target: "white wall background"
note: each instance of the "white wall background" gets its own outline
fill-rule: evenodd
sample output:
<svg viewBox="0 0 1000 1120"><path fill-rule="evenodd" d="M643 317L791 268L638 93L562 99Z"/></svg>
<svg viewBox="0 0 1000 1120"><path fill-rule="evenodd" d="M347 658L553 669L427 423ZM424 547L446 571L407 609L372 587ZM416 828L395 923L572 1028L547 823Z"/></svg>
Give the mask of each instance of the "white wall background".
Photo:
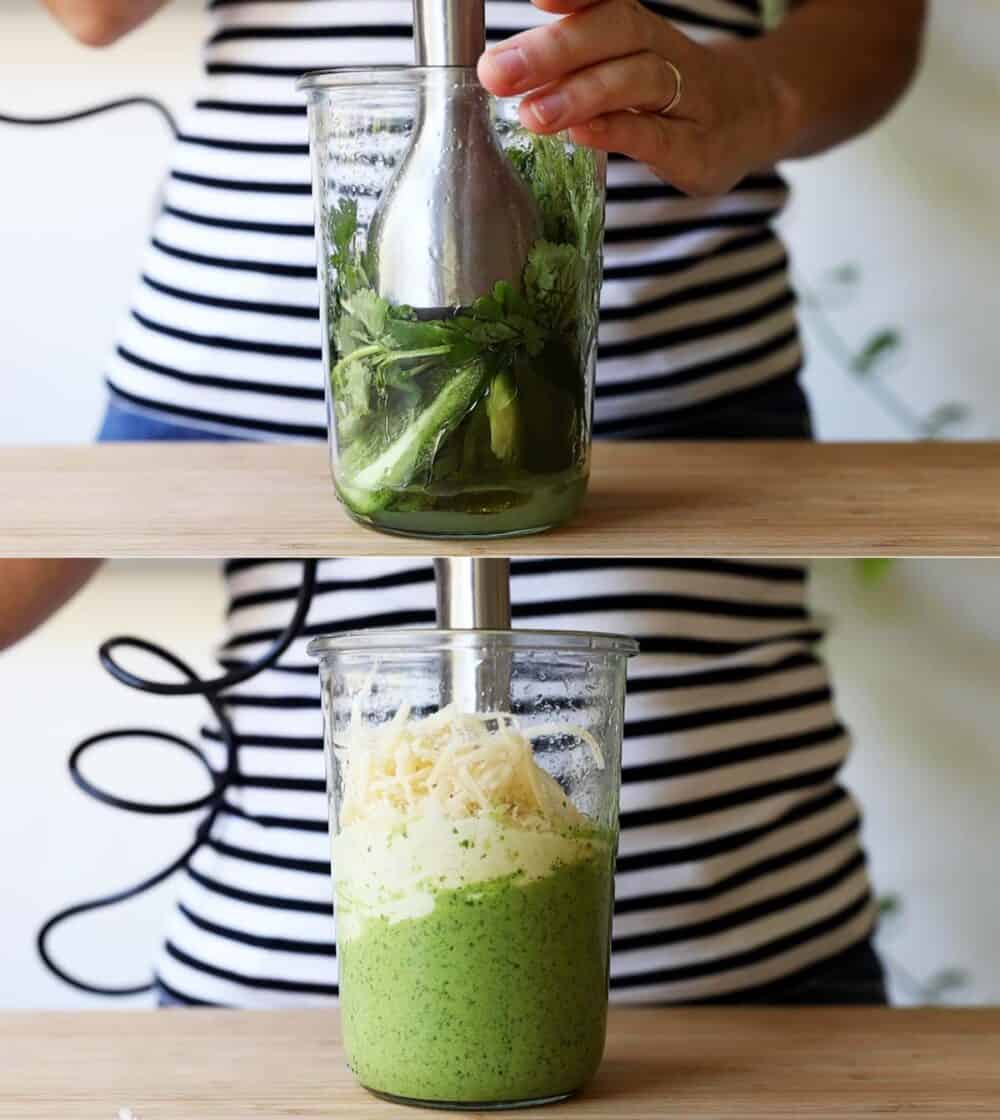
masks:
<svg viewBox="0 0 1000 1120"><path fill-rule="evenodd" d="M43 969L35 954L34 937L41 923L60 907L137 882L179 854L190 840L197 816L153 818L112 810L88 798L71 783L65 764L71 749L83 738L114 727L158 727L192 738L207 710L198 700L145 697L114 682L97 663L97 646L113 635L136 634L162 642L204 672L211 669L210 655L222 620L222 589L215 563L149 562L109 564L67 608L22 644L0 657L0 700L7 771L0 798L0 1006L82 1006L99 1003L63 986ZM68 971L107 985L126 985L145 979L171 897L168 886L138 901L58 930L51 945ZM87 776L123 796L143 801L180 801L207 791L198 763L169 748L128 740L95 753L85 766ZM136 669L166 680L172 677L149 662L134 662Z"/></svg>
<svg viewBox="0 0 1000 1120"><path fill-rule="evenodd" d="M1000 147L996 134L1000 97L1000 5L993 0L940 0L934 3L923 72L907 98L881 129L825 156L786 168L797 191L784 227L800 279L814 286L829 269L848 262L861 265L863 281L859 299L834 315L835 326L853 343L886 325L902 329L905 341L903 363L888 377L889 385L915 409L925 413L950 398L971 404L974 416L955 436L1000 437L1000 379L996 375L1000 341L995 259L1000 242ZM893 439L906 435L829 357L807 321L810 355L806 379L823 439Z"/></svg>
<svg viewBox="0 0 1000 1120"><path fill-rule="evenodd" d="M875 589L863 585L849 564L820 564L815 581L815 601L838 619L829 646L844 712L859 742L848 776L868 808L868 836L880 890L901 892L907 909L885 946L918 978L951 964L970 969L974 982L958 996L970 1002L1000 1002L1000 893L997 889L1000 692L1000 562L903 561ZM971 401L976 413L961 435L1000 435L1000 383L994 374L1000 342L995 261L1000 238L1000 154L995 123L1000 94L1000 7L990 0L936 6L925 74L909 101L879 133L793 171L798 198L786 222L802 276L812 282L844 261L860 262L865 280L857 302L836 313L836 326L851 340L886 324L902 326L908 341L905 363L891 375L891 386L921 410L952 396ZM131 722L194 730L202 713L197 703L137 697L104 677L95 660L99 639L125 630L157 637L205 665L222 607L213 564L113 565L45 629L0 659L0 690L8 762L0 799L0 1006L67 1006L91 1003L49 978L34 957L33 934L46 915L69 901L130 882L181 849L191 822L134 818L92 804L70 784L63 765L73 743L96 730ZM0 127L0 443L89 440L100 416L100 367L134 274L168 142L155 116L136 110L69 129L38 131ZM155 92L181 109L196 75L201 12L198 0L176 0L145 29L101 56L70 44L42 15L35 0L5 0L0 39L0 111L50 113L129 92ZM161 896L69 930L54 943L69 967L87 975L125 980L144 973L167 898ZM814 342L807 376L824 438L900 438L904 433ZM154 787L165 799L201 780L191 766L145 746L95 760L92 773L137 796Z"/></svg>
<svg viewBox="0 0 1000 1120"><path fill-rule="evenodd" d="M1000 836L1000 560L935 560L898 560L876 585L865 584L854 562L821 561L814 564L813 604L833 621L826 649L841 712L855 735L855 750L846 771L846 782L860 796L866 819L865 835L879 893L901 895L903 914L884 926L881 948L921 982L945 967L959 967L971 973L971 983L950 997L956 1002L1000 1003L1000 877L996 864ZM900 1002L914 1002L913 990L897 982L893 993Z"/></svg>
<svg viewBox="0 0 1000 1120"><path fill-rule="evenodd" d="M137 272L171 140L162 119L151 109L133 108L66 126L31 128L0 124L0 393L0 444L90 441L97 429L104 399L102 368ZM191 98L199 67L199 37L205 26L200 0L174 0L147 25L109 50L97 52L75 44L44 12L38 0L3 0L0 29L0 112L16 115L56 114L143 92L163 99L178 113Z"/></svg>

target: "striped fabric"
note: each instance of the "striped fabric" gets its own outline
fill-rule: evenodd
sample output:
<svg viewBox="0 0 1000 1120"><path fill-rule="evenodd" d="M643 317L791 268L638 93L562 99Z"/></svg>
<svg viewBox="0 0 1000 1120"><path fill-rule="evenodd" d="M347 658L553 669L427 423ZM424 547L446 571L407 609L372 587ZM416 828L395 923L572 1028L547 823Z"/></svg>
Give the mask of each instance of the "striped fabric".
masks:
<svg viewBox="0 0 1000 1120"><path fill-rule="evenodd" d="M137 286L107 369L108 383L120 402L211 431L260 439L323 438L325 433L313 222L305 111L293 80L305 70L338 65L412 62L410 0L212 0L204 80L171 158L163 210L156 222ZM634 437L653 433L673 414L798 372L802 359L785 251L771 227L788 194L776 172L752 175L727 197L711 201L683 198L640 164L612 158L595 429L598 436ZM756 35L762 23L756 0L680 0L646 5L697 38ZM526 0L495 0L488 4L489 36L494 40L549 19Z"/></svg>
<svg viewBox="0 0 1000 1120"><path fill-rule="evenodd" d="M524 560L513 563L514 625L623 632L639 637L643 653L632 662L626 712L622 822L612 965L612 998L621 1001L689 1001L758 987L839 953L869 935L875 915L853 800L837 782L850 742L832 707L830 682L814 648L822 633L805 607L806 579L801 566L721 561ZM255 1007L320 1003L336 995L336 981L319 691L315 666L304 652L308 636L348 629L430 625L433 619L432 570L423 560L324 560L306 630L277 666L234 691L228 702L240 743L239 779L209 840L182 878L179 905L156 969L165 990L186 1001ZM292 561L243 561L226 566L231 602L222 662L233 666L257 657L289 621L301 568ZM217 767L224 761L217 730L207 726L204 739Z"/></svg>
<svg viewBox="0 0 1000 1120"><path fill-rule="evenodd" d="M514 563L515 621L523 626L624 631L641 638L643 651L630 667L612 980L615 999L687 1001L754 988L833 956L869 935L874 909L859 841L857 808L836 779L849 747L814 647L821 635L805 604L805 575L799 566L687 561L532 561ZM165 201L107 377L120 401L202 428L253 438L323 438L325 427L305 119L292 79L310 67L410 61L409 0L214 0L203 87L174 152ZM318 685L303 648L308 635L350 628L427 625L432 619L431 569L424 562L385 560L325 560L305 633L275 668L240 687L227 700L240 743L239 779L209 840L182 877L178 907L156 969L164 989L184 1001L250 1006L322 1003L337 993ZM756 174L720 201L685 200L638 164L612 159L596 421L598 436L638 437L659 432L683 411L794 375L802 362L785 252L770 226L787 199L777 174ZM251 561L226 567L231 603L222 660L232 665L256 656L289 620L300 572L293 561ZM697 37L759 34L762 20L756 0L679 0L647 5ZM493 40L546 19L525 0L493 0L487 8ZM216 764L223 764L217 729L203 731Z"/></svg>

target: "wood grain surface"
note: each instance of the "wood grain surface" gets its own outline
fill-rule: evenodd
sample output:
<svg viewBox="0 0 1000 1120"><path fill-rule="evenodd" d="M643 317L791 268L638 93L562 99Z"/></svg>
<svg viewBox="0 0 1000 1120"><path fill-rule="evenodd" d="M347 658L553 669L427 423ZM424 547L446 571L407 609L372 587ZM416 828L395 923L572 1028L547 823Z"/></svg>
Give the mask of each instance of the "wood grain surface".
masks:
<svg viewBox="0 0 1000 1120"><path fill-rule="evenodd" d="M705 1009L619 1010L612 1013L606 1060L596 1080L583 1095L565 1104L522 1112L519 1116L597 1120L680 1118L687 1120L849 1120L889 1115L957 1120L1000 1116L1000 1010L766 1009ZM115 1120L120 1110L130 1108L137 1120L228 1120L361 1117L373 1120L426 1115L379 1101L357 1087L343 1062L335 1010L281 1013L173 1010L158 1012L10 1013L0 1016L0 1119L5 1120Z"/></svg>
<svg viewBox="0 0 1000 1120"><path fill-rule="evenodd" d="M583 513L567 528L519 540L472 543L411 540L379 534L351 522L334 497L323 445L163 444L0 449L0 555L149 557L424 555L707 556L1000 555L1000 443L834 444L745 442L725 443L596 444L592 484Z"/></svg>

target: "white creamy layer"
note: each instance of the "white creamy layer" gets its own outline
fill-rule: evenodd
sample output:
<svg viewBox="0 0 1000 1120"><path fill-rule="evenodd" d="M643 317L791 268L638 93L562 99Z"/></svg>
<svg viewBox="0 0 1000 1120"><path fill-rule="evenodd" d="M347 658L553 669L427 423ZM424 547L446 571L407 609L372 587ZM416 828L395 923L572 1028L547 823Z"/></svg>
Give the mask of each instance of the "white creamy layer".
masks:
<svg viewBox="0 0 1000 1120"><path fill-rule="evenodd" d="M338 936L342 942L358 935L366 919L383 918L393 922L425 916L434 909L436 891L458 889L506 878L521 886L592 855L603 843L586 835L591 823L574 805L556 780L536 763L531 742L514 717L506 714L469 714L452 705L424 718L413 718L405 706L388 723L367 727L356 712L347 744L337 751L342 780L340 831L331 844L336 891ZM581 728L574 734L591 749L594 764L604 767L599 745ZM535 727L535 736L554 729ZM560 734L575 732L559 724Z"/></svg>
<svg viewBox="0 0 1000 1120"><path fill-rule="evenodd" d="M557 868L592 856L601 843L593 838L541 828L523 827L489 813L456 820L437 815L409 819L404 826L390 829L360 822L345 827L333 841L332 850L336 889L338 938L343 942L360 933L366 918L381 917L393 922L425 916L434 909L435 891L473 886L493 880L514 877L519 886L544 877Z"/></svg>

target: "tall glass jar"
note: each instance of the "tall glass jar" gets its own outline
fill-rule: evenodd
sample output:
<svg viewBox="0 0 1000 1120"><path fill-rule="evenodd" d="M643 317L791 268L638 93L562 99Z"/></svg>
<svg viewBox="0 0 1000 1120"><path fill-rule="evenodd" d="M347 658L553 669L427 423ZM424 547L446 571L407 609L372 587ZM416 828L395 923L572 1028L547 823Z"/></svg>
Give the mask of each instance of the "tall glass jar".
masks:
<svg viewBox="0 0 1000 1120"><path fill-rule="evenodd" d="M320 660L330 806L343 1041L351 1068L363 1087L404 1102L472 1109L499 1108L561 1099L577 1091L596 1073L604 1050L626 664L638 645L626 637L569 633L431 630L357 633L314 639L309 651Z"/></svg>
<svg viewBox="0 0 1000 1120"><path fill-rule="evenodd" d="M392 67L316 72L301 79L309 107L331 460L338 495L354 518L385 531L427 537L503 536L537 532L569 519L581 503L588 480L605 202L606 158L560 137L538 137L520 126L516 100L492 99L469 68ZM475 289L463 304L423 307L421 282L460 268L476 277ZM505 202L522 195L532 229L517 227ZM463 182L486 162L492 171L473 191ZM434 176L442 149L450 155L451 177ZM511 255L510 242L523 242L523 253Z"/></svg>

